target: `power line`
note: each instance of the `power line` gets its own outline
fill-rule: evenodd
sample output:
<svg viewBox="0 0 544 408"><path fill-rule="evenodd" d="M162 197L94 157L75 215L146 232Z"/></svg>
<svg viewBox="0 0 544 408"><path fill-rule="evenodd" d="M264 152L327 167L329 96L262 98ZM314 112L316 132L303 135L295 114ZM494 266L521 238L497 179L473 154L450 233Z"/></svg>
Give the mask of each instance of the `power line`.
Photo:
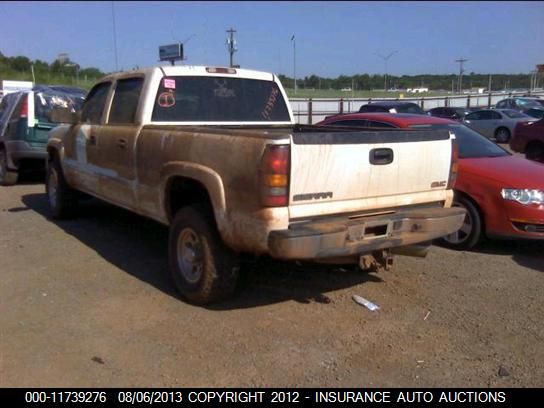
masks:
<svg viewBox="0 0 544 408"><path fill-rule="evenodd" d="M393 51L386 56L384 56L378 53L375 53L375 56L376 55L383 59L385 64L384 86L384 91L387 91L387 65L389 58L393 55L398 52L398 50L394 50L396 51Z"/></svg>

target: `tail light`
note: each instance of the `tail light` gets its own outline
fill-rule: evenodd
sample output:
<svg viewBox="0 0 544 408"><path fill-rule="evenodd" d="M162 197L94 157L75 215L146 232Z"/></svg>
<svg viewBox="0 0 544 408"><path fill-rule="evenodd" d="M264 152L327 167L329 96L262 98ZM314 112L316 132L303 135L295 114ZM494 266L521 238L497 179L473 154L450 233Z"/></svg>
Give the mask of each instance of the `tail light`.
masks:
<svg viewBox="0 0 544 408"><path fill-rule="evenodd" d="M447 189L451 189L454 187L458 172L458 161L459 155L458 144L456 139L452 139L451 162L451 167L450 174L448 182Z"/></svg>
<svg viewBox="0 0 544 408"><path fill-rule="evenodd" d="M262 205L268 207L278 207L288 205L289 193L290 148L290 145L267 145L262 158L259 174L260 175L261 201Z"/></svg>
<svg viewBox="0 0 544 408"><path fill-rule="evenodd" d="M28 115L28 95L24 95L19 114L20 118L26 118Z"/></svg>

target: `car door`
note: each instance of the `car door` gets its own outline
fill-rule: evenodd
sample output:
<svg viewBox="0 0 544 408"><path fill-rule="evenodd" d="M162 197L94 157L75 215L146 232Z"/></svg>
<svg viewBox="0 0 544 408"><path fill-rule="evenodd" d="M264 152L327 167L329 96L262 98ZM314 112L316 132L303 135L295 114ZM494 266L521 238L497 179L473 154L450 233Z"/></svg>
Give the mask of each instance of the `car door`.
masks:
<svg viewBox="0 0 544 408"><path fill-rule="evenodd" d="M469 127L478 132L484 136L489 138L493 135L493 131L490 122L491 116L488 111L481 110L472 113L466 116L463 122Z"/></svg>
<svg viewBox="0 0 544 408"><path fill-rule="evenodd" d="M106 121L106 125L100 135L100 166L102 170L101 194L112 202L129 207L134 207L136 199L136 192L134 187L135 173L135 148L136 138L141 128L141 123L136 123L137 111L144 80L143 76L132 77L119 79L115 82L110 109Z"/></svg>
<svg viewBox="0 0 544 408"><path fill-rule="evenodd" d="M68 134L64 142L64 149L65 153L63 163L63 170L70 184L82 190L96 195L100 195L100 183L101 173L99 147L101 142L100 137L102 131L104 127L104 115L109 98L112 82L106 81L96 85L91 89L82 109L80 122L70 127Z"/></svg>

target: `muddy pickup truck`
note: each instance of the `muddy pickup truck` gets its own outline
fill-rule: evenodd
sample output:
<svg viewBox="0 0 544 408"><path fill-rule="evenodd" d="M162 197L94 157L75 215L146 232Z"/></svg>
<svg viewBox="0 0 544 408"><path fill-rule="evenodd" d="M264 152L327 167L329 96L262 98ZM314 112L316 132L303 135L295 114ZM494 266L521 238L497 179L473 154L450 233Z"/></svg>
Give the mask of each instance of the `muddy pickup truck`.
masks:
<svg viewBox="0 0 544 408"><path fill-rule="evenodd" d="M198 305L220 300L233 293L239 274L238 259L241 254L266 254L279 259L358 264L365 268L389 267L392 262L392 252L422 256L432 239L449 234L460 228L465 215L463 209L450 208L457 163L455 137L447 131L362 130L296 125L285 92L274 74L234 68L171 66L116 73L104 78L92 88L79 115L58 109L53 113L58 126L49 134L46 191L53 218L61 218L73 215L80 197L91 195L169 226L169 269L176 287L185 299Z"/></svg>

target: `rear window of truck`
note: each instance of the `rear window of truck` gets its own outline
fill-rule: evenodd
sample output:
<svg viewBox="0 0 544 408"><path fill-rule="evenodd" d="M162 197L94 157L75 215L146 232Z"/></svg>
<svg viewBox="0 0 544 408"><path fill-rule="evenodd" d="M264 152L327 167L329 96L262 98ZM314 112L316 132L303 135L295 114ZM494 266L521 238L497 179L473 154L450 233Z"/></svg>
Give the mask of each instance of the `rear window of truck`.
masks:
<svg viewBox="0 0 544 408"><path fill-rule="evenodd" d="M180 77L166 77L162 78L155 101L152 117L152 121L157 122L290 122L290 116L283 97L276 83L270 81L224 77L197 77L184 76Z"/></svg>

